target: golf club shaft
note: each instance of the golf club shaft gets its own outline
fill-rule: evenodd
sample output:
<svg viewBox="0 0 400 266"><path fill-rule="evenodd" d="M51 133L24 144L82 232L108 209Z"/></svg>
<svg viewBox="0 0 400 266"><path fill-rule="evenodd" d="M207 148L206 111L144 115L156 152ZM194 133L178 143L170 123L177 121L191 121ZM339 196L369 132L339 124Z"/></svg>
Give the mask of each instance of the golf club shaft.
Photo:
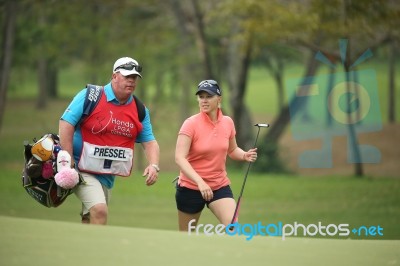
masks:
<svg viewBox="0 0 400 266"><path fill-rule="evenodd" d="M231 221L231 224L234 223L237 215L244 189L247 179L248 174L251 167L252 162L249 162L248 166L244 179L241 189L238 199L235 209L234 214ZM257 134L254 144L253 148L254 147L255 149L257 142L258 138L260 130L260 128L262 127L258 126L258 130Z"/></svg>

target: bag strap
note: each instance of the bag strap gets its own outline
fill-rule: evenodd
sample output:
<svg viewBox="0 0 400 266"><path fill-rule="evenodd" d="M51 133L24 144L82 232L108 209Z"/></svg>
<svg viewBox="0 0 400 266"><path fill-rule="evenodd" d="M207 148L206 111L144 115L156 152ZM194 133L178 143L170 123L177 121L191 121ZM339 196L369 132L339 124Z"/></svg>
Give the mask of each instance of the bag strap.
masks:
<svg viewBox="0 0 400 266"><path fill-rule="evenodd" d="M95 108L99 102L105 87L91 84L87 84L86 87L87 88L83 109L83 114L81 120L90 115L90 114ZM145 106L135 95L132 95L136 104L138 116L139 121L142 122L144 119L146 115Z"/></svg>
<svg viewBox="0 0 400 266"><path fill-rule="evenodd" d="M104 87L95 85L89 84L85 86L87 87L86 94L83 108L83 112L82 119L90 115L100 101L103 92L103 88Z"/></svg>
<svg viewBox="0 0 400 266"><path fill-rule="evenodd" d="M146 115L145 106L134 94L133 97L135 101L137 109L138 117L139 121L142 122L143 122L144 119Z"/></svg>

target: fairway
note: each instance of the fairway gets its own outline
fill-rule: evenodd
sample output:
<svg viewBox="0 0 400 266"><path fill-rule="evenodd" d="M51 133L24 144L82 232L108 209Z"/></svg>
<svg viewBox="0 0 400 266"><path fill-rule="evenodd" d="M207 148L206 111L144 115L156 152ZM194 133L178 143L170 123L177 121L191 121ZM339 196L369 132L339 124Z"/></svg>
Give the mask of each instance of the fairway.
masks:
<svg viewBox="0 0 400 266"><path fill-rule="evenodd" d="M0 252L0 265L113 265L267 265L400 265L400 240L334 240L303 238L288 238L284 241L278 237L256 237L250 241L246 241L243 237L193 235L172 231L144 229L110 226L91 226L65 222L15 218L0 216L1 239Z"/></svg>

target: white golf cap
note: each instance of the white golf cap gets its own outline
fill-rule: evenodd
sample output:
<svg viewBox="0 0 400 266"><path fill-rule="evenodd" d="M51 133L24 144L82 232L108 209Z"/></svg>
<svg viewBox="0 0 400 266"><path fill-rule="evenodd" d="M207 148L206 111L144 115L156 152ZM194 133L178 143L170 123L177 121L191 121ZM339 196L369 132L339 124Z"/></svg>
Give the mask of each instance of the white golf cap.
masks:
<svg viewBox="0 0 400 266"><path fill-rule="evenodd" d="M140 73L142 69L138 62L132 58L128 57L122 57L117 60L114 64L113 69L113 73L117 73L118 72L122 74L123 76L127 76L132 75L132 74L137 75L142 78L141 74Z"/></svg>

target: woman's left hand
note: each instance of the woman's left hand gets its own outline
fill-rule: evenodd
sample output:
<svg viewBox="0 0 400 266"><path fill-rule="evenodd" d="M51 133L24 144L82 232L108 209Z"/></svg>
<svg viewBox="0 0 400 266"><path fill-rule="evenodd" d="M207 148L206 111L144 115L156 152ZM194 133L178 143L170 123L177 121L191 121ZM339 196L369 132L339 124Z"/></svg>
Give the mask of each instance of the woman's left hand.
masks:
<svg viewBox="0 0 400 266"><path fill-rule="evenodd" d="M243 160L247 161L248 162L255 162L257 158L257 148L252 148L254 149L251 149L246 152L244 152L243 156Z"/></svg>

